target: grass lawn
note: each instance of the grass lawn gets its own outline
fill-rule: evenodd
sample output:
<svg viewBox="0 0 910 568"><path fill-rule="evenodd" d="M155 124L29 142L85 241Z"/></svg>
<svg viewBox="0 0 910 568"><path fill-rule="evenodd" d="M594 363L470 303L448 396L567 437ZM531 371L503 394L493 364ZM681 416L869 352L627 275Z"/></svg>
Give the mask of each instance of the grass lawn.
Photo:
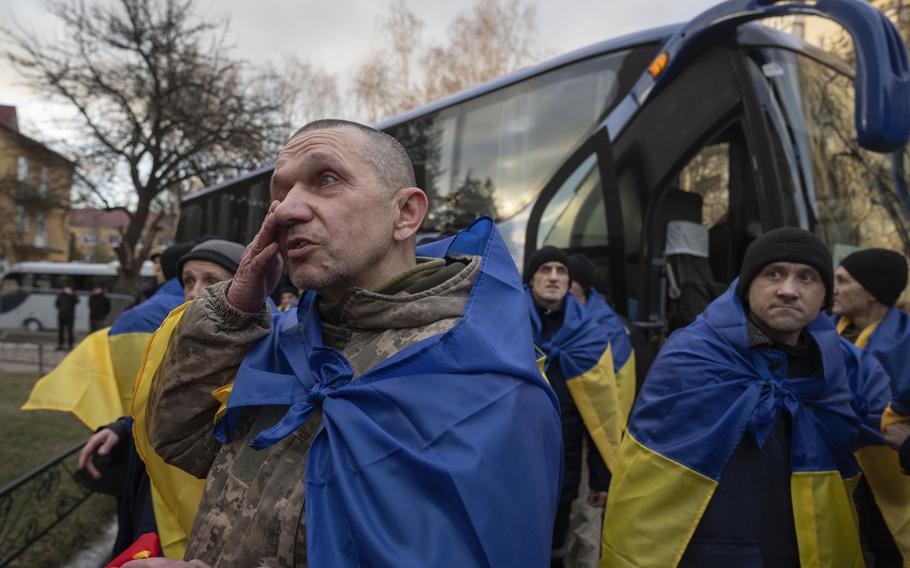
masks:
<svg viewBox="0 0 910 568"><path fill-rule="evenodd" d="M0 488L45 463L81 441L85 441L92 432L72 414L56 411L24 411L20 410L37 378L36 374L18 374L0 373L0 438L6 442L0 450ZM115 498L99 494L93 496L15 561L13 566L67 566L67 553L75 553L89 546L116 516ZM40 503L36 498L34 506L47 508L54 507L54 501ZM75 455L66 462L75 467ZM11 550L0 551L0 560ZM71 483L68 479L61 479L62 485ZM33 490L39 499L40 491ZM0 538L4 527L0 526ZM0 543L11 547L11 543Z"/></svg>

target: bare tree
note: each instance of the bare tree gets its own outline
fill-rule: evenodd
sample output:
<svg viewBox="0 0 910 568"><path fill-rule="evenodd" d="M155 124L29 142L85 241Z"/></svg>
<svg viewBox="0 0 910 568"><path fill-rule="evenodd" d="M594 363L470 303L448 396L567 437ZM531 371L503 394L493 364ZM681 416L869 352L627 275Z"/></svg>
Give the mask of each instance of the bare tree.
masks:
<svg viewBox="0 0 910 568"><path fill-rule="evenodd" d="M472 9L457 16L450 26L446 42L429 46L423 42L422 30L426 26L407 6L403 0L399 0L390 6L389 14L379 20L379 30L386 43L383 48L374 52L356 69L354 77L354 98L367 120L374 122L389 115L398 114L420 105L505 74L538 61L541 55L533 47L536 30L535 9L522 4L521 0L478 0Z"/></svg>
<svg viewBox="0 0 910 568"><path fill-rule="evenodd" d="M321 68L304 59L292 55L284 57L280 70L269 71L274 80L258 83L259 89L271 89L269 96L275 100L283 101L286 119L295 128L315 119L338 116L344 112L336 75Z"/></svg>
<svg viewBox="0 0 910 568"><path fill-rule="evenodd" d="M108 209L123 209L131 217L117 252L121 265L117 288L123 291L135 290L141 265L156 227L146 222L153 210L169 199L171 203L190 187L201 187L269 160L289 128L281 117L282 103L267 93L256 92L240 61L232 59L224 42L227 23L200 22L193 16L194 0L119 0L93 4L60 1L50 4L51 11L63 21L68 33L64 41L50 43L23 29L3 29L12 46L5 54L30 86L39 93L72 106L78 117L69 154L77 156L77 178L79 187Z"/></svg>
<svg viewBox="0 0 910 568"><path fill-rule="evenodd" d="M432 100L495 78L535 62L539 56L533 48L533 41L536 31L536 13L533 7L523 6L519 0L479 0L470 12L459 15L449 27L448 43L431 47L424 55L423 62L425 77L423 92L424 100Z"/></svg>

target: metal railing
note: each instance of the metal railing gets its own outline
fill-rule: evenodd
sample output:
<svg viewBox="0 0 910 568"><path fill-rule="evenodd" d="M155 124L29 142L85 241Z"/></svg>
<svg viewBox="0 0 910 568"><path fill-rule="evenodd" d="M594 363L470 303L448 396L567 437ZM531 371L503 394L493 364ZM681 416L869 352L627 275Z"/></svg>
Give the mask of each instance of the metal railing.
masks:
<svg viewBox="0 0 910 568"><path fill-rule="evenodd" d="M86 442L81 442L54 459L0 489L0 568L8 566L33 544L44 536L91 496L92 492L78 484L73 477L74 468L72 462Z"/></svg>

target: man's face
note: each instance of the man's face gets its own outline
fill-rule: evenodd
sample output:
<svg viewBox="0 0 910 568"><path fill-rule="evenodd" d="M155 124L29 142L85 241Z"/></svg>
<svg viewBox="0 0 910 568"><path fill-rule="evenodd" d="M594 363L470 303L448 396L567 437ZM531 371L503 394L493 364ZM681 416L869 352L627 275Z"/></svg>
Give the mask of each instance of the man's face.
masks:
<svg viewBox="0 0 910 568"><path fill-rule="evenodd" d="M70 286L64 286L63 288L63 292L67 294L73 294L74 292L73 288Z"/></svg>
<svg viewBox="0 0 910 568"><path fill-rule="evenodd" d="M583 305L586 305L587 299L587 294L583 287L576 281L573 280L569 288L569 292L574 296L576 300Z"/></svg>
<svg viewBox="0 0 910 568"><path fill-rule="evenodd" d="M567 267L562 263L552 260L541 265L533 275L530 282L532 294L537 303L549 309L554 309L559 307L569 288L569 275Z"/></svg>
<svg viewBox="0 0 910 568"><path fill-rule="evenodd" d="M100 295L102 292L103 291L101 287L97 287L97 286L92 288L92 294L95 295Z"/></svg>
<svg viewBox="0 0 910 568"><path fill-rule="evenodd" d="M748 300L751 313L771 331L784 334L797 332L816 319L824 303L826 291L821 277L816 269L806 264L787 262L775 262L765 266L753 280L748 290Z"/></svg>
<svg viewBox="0 0 910 568"><path fill-rule="evenodd" d="M296 295L290 292L282 292L280 299L282 305L290 305L297 299Z"/></svg>
<svg viewBox="0 0 910 568"><path fill-rule="evenodd" d="M836 270L834 276L834 287L832 312L838 315L849 317L853 317L867 312L870 306L875 300L874 296L867 292L860 283L855 280L843 266L839 266Z"/></svg>
<svg viewBox="0 0 910 568"><path fill-rule="evenodd" d="M290 278L296 287L316 290L321 293L344 290L356 286L369 287L380 283L375 281L392 249L393 241L393 224L398 213L396 198L397 188L386 187L372 163L364 159L362 150L367 142L366 136L353 129L341 128L309 131L295 137L279 153L271 184L271 198L279 201L275 214L280 227L276 236L280 252L286 261Z"/></svg>
<svg viewBox="0 0 910 568"><path fill-rule="evenodd" d="M184 263L181 275L181 280L183 284L185 297L187 301L194 299L207 287L219 282L231 279L234 274L223 267L213 262L202 260L189 260Z"/></svg>

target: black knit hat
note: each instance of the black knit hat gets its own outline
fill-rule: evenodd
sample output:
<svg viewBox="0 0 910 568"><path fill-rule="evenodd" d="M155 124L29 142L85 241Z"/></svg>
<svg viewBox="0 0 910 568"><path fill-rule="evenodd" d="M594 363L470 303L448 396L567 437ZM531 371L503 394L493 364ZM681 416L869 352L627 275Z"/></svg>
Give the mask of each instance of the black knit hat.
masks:
<svg viewBox="0 0 910 568"><path fill-rule="evenodd" d="M548 262L558 262L569 268L569 260L567 255L560 249L554 246L547 245L534 252L529 258L525 266L524 278L524 282L529 282L533 276L542 265Z"/></svg>
<svg viewBox="0 0 910 568"><path fill-rule="evenodd" d="M160 267L165 280L169 280L179 275L178 267L180 266L179 262L182 257L189 252L199 242L193 241L187 241L173 244L160 253Z"/></svg>
<svg viewBox="0 0 910 568"><path fill-rule="evenodd" d="M752 281L765 266L774 262L794 262L808 265L816 269L821 277L826 290L824 308L829 310L833 297L833 262L830 254L822 241L811 232L798 228L785 227L776 229L763 234L750 244L745 253L736 292L745 305L747 302L748 291Z"/></svg>
<svg viewBox="0 0 910 568"><path fill-rule="evenodd" d="M236 272L243 255L245 248L242 244L219 239L212 239L197 245L180 259L177 273L182 274L182 269L186 262L192 260L199 260L212 262L224 268L232 274Z"/></svg>
<svg viewBox="0 0 910 568"><path fill-rule="evenodd" d="M908 278L908 270L907 263L903 255L895 251L881 248L870 248L852 253L842 260L841 264L854 279L880 302L889 307L893 306L906 286Z"/></svg>
<svg viewBox="0 0 910 568"><path fill-rule="evenodd" d="M571 280L578 283L587 293L593 286L595 278L595 267L589 258L585 254L577 253L568 257L569 264L568 266Z"/></svg>

